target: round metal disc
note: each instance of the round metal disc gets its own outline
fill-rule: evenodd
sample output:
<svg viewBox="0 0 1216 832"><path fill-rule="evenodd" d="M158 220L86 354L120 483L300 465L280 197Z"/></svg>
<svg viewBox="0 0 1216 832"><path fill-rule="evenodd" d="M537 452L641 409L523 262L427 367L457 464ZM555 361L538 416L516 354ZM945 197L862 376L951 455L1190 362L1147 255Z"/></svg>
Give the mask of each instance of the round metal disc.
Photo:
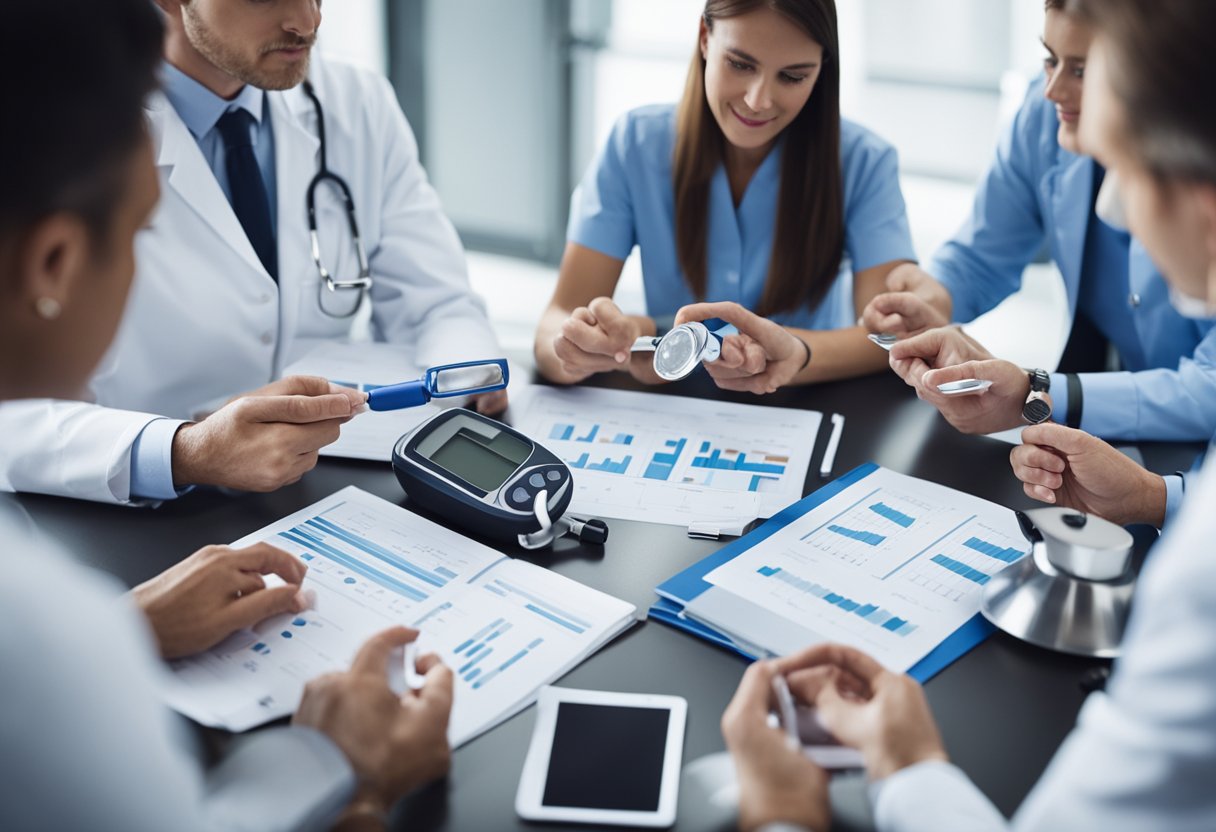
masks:
<svg viewBox="0 0 1216 832"><path fill-rule="evenodd" d="M657 374L665 380L678 380L689 374L696 366L699 360L700 351L694 334L688 328L678 327L670 332L663 338L655 352L654 367Z"/></svg>

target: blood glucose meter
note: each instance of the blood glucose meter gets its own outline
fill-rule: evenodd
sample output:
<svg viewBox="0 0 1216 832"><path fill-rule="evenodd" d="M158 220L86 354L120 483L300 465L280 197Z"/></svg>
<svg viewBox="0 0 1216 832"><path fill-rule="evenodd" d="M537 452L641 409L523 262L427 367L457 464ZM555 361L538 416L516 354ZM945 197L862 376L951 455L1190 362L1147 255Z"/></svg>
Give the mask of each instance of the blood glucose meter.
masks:
<svg viewBox="0 0 1216 832"><path fill-rule="evenodd" d="M398 480L409 497L426 508L480 534L501 539L516 539L527 548L527 536L549 531L568 506L573 493L572 474L564 461L525 435L493 419L465 409L451 409L436 414L400 438L393 449L392 462ZM553 540L551 536L536 545L544 545Z"/></svg>

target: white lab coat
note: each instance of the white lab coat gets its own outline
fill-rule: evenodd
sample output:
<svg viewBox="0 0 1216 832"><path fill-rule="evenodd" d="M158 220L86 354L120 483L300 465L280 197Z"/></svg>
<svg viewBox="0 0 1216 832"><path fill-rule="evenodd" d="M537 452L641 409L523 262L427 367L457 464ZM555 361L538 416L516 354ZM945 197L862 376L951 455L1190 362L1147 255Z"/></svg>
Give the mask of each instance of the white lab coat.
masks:
<svg viewBox="0 0 1216 832"><path fill-rule="evenodd" d="M130 446L146 425L160 416L186 420L210 411L231 396L266 384L321 340L347 337L352 321L327 316L317 307L321 280L312 259L307 223L306 188L319 167L319 146L315 110L302 88L267 93L274 134L278 208L278 284L265 271L192 135L163 94L149 100L148 117L160 179L161 199L150 226L136 241L137 275L119 334L90 385L94 403L36 401L0 406L0 488L123 503L130 500ZM481 300L470 291L461 244L418 160L416 140L386 80L353 67L316 58L309 74L325 111L328 165L350 185L373 276L371 329L375 338L414 347L417 366L500 356ZM323 185L317 192L317 220L326 266L336 278L352 279L359 272L345 212L333 189ZM335 307L350 303L350 293L341 294Z"/></svg>
<svg viewBox="0 0 1216 832"><path fill-rule="evenodd" d="M318 830L328 828L355 789L355 777L343 754L331 740L314 730L295 726L255 732L212 770L205 772L181 720L162 703L159 688L165 683L148 626L113 579L70 561L66 555L34 534L0 497L0 538L5 542L0 600L5 626L0 628L0 700L6 712L0 720L0 828L7 830L55 829L202 832L206 830Z"/></svg>

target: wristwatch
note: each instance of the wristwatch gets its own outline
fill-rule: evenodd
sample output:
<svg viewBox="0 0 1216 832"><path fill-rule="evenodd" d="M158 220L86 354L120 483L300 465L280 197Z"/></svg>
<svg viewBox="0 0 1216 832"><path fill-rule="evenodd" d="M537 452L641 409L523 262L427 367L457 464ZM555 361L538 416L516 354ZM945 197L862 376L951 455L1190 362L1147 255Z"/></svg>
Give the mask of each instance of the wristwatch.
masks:
<svg viewBox="0 0 1216 832"><path fill-rule="evenodd" d="M1030 386L1030 390L1022 409L1023 419L1030 424L1039 424L1047 420L1052 415L1052 408L1048 394L1050 387L1050 377L1047 372L1041 369L1027 370Z"/></svg>

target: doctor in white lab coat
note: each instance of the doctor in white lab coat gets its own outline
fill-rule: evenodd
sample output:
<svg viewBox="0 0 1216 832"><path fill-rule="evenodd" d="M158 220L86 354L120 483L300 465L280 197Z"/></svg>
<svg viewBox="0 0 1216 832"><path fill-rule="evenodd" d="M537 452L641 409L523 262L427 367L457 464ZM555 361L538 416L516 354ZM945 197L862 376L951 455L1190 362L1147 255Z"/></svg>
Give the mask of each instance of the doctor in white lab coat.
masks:
<svg viewBox="0 0 1216 832"><path fill-rule="evenodd" d="M320 2L304 0L257 6L235 0L158 0L167 22L165 93L152 97L148 112L162 194L160 206L136 242L137 278L118 337L91 384L92 404L43 400L0 407L0 433L21 438L0 453L0 488L120 503L170 499L189 486L203 484L264 491L294 481L315 464L317 449L336 438L339 425L355 413L363 398L340 396L319 380L281 382L261 390L319 341L347 337L358 291L326 289L312 256L305 193L321 162L318 113L299 82L306 71L324 110L327 166L349 184L374 283L368 293L374 338L413 347L418 367L500 355L481 300L470 290L461 244L419 162L416 141L387 81L366 71L309 57L320 22ZM226 111L242 106L253 113L255 145L276 234L277 279L263 263L234 209L219 129L196 135ZM316 191L316 219L324 265L336 279L351 280L360 272L344 205L334 189L324 184ZM493 411L505 406L504 394L478 405ZM224 408L226 400L252 389L258 394Z"/></svg>

